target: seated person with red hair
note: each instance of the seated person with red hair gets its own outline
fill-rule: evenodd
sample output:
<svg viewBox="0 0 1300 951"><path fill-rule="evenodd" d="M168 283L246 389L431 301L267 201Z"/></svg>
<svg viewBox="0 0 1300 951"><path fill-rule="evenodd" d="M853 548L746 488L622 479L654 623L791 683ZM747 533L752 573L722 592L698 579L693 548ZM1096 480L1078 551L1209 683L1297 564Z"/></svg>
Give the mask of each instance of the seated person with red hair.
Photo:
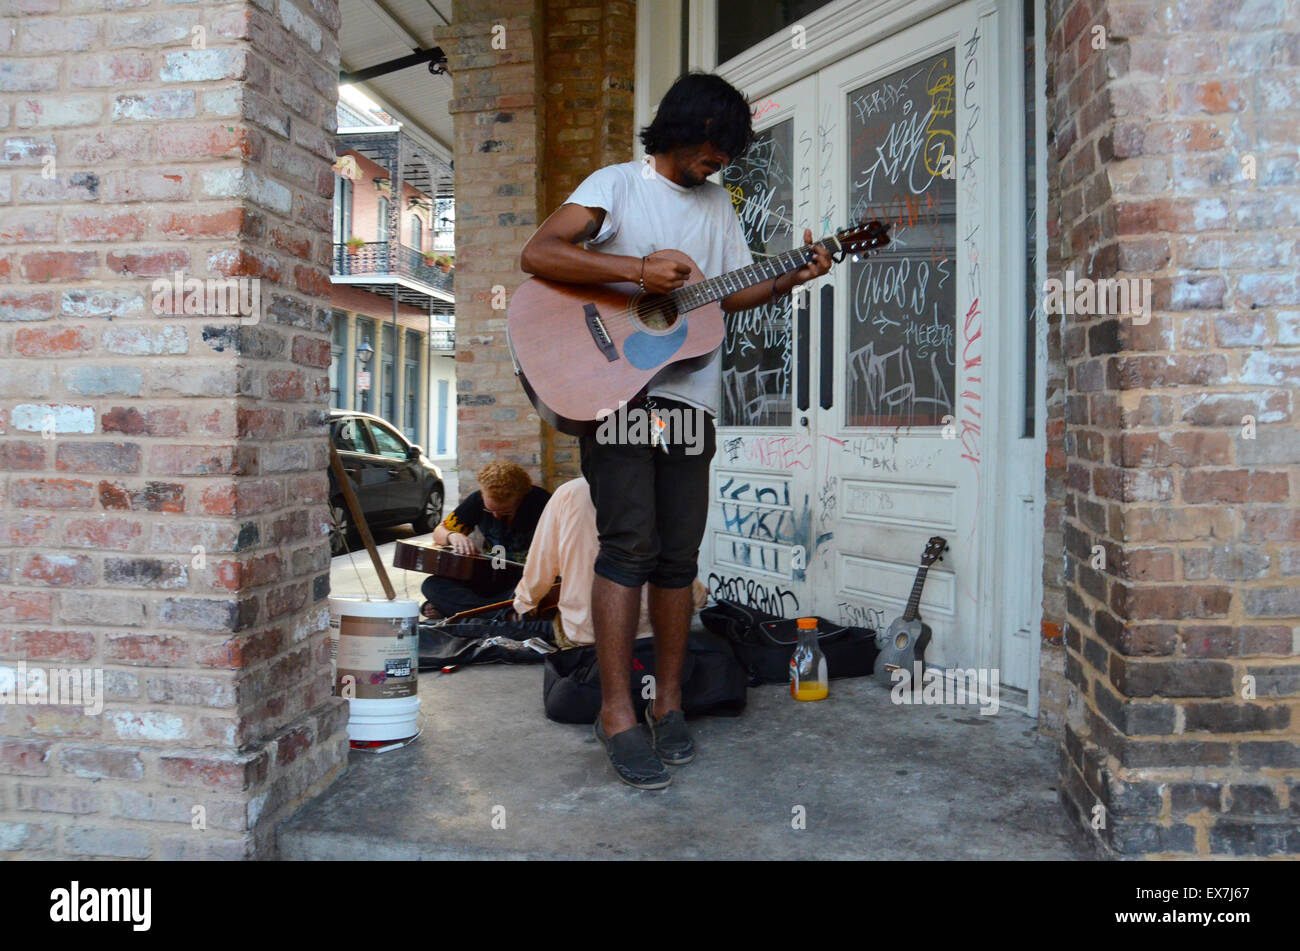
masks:
<svg viewBox="0 0 1300 951"><path fill-rule="evenodd" d="M434 529L433 544L448 546L458 554L478 554L481 550L469 536L477 527L483 535L485 554L504 551L506 560L521 563L525 561L536 527L550 495L545 489L533 485L526 471L514 463L494 460L477 473L480 489L469 496ZM423 617L437 619L512 598L515 586L509 581L475 583L431 575L421 586L426 602L422 609Z"/></svg>

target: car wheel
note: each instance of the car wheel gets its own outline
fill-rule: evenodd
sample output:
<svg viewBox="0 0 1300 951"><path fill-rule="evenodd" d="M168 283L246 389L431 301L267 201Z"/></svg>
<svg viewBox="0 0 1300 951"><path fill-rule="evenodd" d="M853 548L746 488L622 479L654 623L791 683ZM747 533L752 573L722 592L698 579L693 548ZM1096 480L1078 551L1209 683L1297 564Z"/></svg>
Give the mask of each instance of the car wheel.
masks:
<svg viewBox="0 0 1300 951"><path fill-rule="evenodd" d="M430 492L420 513L411 523L413 528L417 534L426 534L432 532L441 520L444 501L442 486L435 486Z"/></svg>
<svg viewBox="0 0 1300 951"><path fill-rule="evenodd" d="M351 532L351 525L346 509L341 501L330 502L330 544L331 556L342 555L348 551L348 538Z"/></svg>

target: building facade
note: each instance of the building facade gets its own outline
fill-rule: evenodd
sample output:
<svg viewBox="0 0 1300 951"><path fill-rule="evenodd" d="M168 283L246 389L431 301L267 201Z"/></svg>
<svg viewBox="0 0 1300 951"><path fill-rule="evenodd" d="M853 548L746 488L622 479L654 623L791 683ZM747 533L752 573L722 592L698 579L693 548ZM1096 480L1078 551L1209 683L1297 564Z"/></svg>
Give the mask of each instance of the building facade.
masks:
<svg viewBox="0 0 1300 951"><path fill-rule="evenodd" d="M373 413L390 421L431 457L455 456L454 198L449 165L395 126L382 124L383 119L340 105L333 213L331 295L334 313L331 331L330 406ZM400 168L400 202L393 197L395 168Z"/></svg>

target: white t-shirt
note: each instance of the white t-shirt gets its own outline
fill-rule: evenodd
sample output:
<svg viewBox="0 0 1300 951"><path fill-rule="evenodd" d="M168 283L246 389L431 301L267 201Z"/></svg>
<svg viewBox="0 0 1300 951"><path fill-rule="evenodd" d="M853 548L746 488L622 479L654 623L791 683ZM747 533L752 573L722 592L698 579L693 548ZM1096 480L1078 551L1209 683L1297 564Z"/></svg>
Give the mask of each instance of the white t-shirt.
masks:
<svg viewBox="0 0 1300 951"><path fill-rule="evenodd" d="M638 160L599 169L584 180L566 202L604 210L605 216L598 234L586 244L591 250L639 258L664 249L677 249L693 259L707 279L754 263L727 189L708 181L692 189L678 185ZM720 387L720 350L707 365L693 372L669 365L653 379L648 394L686 402L717 416ZM642 173L648 167L653 174Z"/></svg>

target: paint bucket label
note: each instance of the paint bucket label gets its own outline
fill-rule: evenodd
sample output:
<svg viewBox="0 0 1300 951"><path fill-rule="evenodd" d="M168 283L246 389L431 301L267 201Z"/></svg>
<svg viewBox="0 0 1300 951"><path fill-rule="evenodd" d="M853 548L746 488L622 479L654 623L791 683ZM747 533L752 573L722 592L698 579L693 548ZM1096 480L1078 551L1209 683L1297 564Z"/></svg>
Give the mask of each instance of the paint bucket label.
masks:
<svg viewBox="0 0 1300 951"><path fill-rule="evenodd" d="M344 678L350 676L354 685L352 696L356 699L397 699L417 695L418 630L416 617L358 617L345 614L338 616L338 632L336 652L336 695L344 695Z"/></svg>

